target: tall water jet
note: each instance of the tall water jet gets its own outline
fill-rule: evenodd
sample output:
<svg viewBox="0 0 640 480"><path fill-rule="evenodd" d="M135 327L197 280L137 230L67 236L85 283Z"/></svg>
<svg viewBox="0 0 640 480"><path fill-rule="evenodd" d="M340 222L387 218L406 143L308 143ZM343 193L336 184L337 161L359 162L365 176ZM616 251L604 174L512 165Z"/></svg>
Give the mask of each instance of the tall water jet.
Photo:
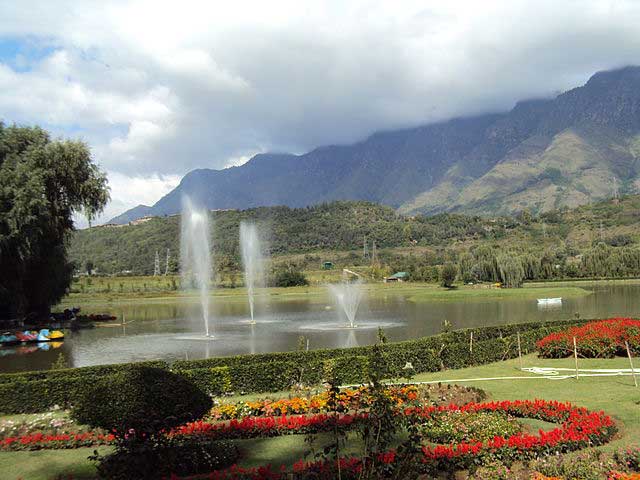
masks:
<svg viewBox="0 0 640 480"><path fill-rule="evenodd" d="M210 244L210 233L208 211L204 209L199 209L195 207L189 198L185 196L183 200L183 208L181 220L181 269L183 289L195 286L199 293L202 319L205 327L205 335L209 337L213 336L209 324L209 292L212 267Z"/></svg>
<svg viewBox="0 0 640 480"><path fill-rule="evenodd" d="M256 225L251 222L242 221L240 225L240 243L242 259L244 271L244 280L247 291L250 313L250 323L255 325L255 288L264 285L264 260L261 249L261 244Z"/></svg>
<svg viewBox="0 0 640 480"><path fill-rule="evenodd" d="M362 299L362 282L359 280L354 282L343 281L342 283L329 285L329 289L337 304L345 315L348 321L347 328L354 328L358 327L355 323L356 315Z"/></svg>

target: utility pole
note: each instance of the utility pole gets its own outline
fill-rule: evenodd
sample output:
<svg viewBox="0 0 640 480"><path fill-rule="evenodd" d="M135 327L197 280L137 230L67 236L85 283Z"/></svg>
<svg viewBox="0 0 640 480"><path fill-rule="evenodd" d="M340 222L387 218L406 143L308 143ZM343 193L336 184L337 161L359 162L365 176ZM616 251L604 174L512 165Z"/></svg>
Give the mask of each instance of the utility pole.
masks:
<svg viewBox="0 0 640 480"><path fill-rule="evenodd" d="M369 257L368 247L368 243L366 235L365 234L364 239L363 254L363 258L365 259Z"/></svg>
<svg viewBox="0 0 640 480"><path fill-rule="evenodd" d="M373 240L372 247L372 256L371 261L372 265L375 265L377 262L377 251L376 242L377 241Z"/></svg>
<svg viewBox="0 0 640 480"><path fill-rule="evenodd" d="M169 267L170 253L170 249L167 249L166 257L165 268L164 276L167 276L169 272Z"/></svg>
<svg viewBox="0 0 640 480"><path fill-rule="evenodd" d="M157 249L155 253L154 270L154 276L156 276L160 275L160 263L158 250Z"/></svg>
<svg viewBox="0 0 640 480"><path fill-rule="evenodd" d="M617 179L614 175L613 180L613 198L617 200L618 198L619 200L619 195Z"/></svg>

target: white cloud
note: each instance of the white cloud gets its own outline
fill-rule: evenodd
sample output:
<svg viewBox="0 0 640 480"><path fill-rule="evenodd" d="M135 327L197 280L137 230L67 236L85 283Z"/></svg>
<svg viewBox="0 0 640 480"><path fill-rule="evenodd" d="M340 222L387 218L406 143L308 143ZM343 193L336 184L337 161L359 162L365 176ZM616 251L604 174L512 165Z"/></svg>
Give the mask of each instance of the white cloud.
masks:
<svg viewBox="0 0 640 480"><path fill-rule="evenodd" d="M48 49L42 58L20 52L12 63L0 64L0 114L5 121L44 124L58 134L78 135L92 146L96 159L110 174L115 206L132 207L145 190L145 202L152 203L167 189L163 179L176 179L194 167L220 168L245 162L254 152L275 151L303 152L321 144L353 142L377 130L421 124L456 116L508 109L519 99L551 95L584 82L594 71L634 63L640 58L640 3L632 1L569 0L509 1L319 1L203 1L159 2L155 0L107 1L0 0L0 37ZM136 186L131 192L124 191L125 182Z"/></svg>

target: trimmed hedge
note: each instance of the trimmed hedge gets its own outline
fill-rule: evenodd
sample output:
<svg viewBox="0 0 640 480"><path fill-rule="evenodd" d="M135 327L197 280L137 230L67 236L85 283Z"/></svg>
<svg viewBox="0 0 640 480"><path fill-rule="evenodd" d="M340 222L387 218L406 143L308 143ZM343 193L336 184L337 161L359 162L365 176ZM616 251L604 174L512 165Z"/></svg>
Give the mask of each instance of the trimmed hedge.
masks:
<svg viewBox="0 0 640 480"><path fill-rule="evenodd" d="M131 364L121 364L42 371L14 373L0 375L0 411L4 413L32 413L45 411L57 405L64 408L69 407L85 391L94 385L97 381L110 375L129 370L134 365L165 369L169 368L167 363L162 361L150 361Z"/></svg>
<svg viewBox="0 0 640 480"><path fill-rule="evenodd" d="M445 369L456 369L517 357L517 333L520 333L522 354L536 351L535 342L548 334L571 326L585 324L588 320L538 322L493 326L459 330L420 339L384 344L392 368L401 376L406 363L410 362L414 368L414 373L433 372ZM367 366L363 363L372 353L372 345L346 349L324 349L305 352L297 351L235 356L186 361L176 361L171 367L183 371L200 368L229 367L231 374L231 391L247 393L272 392L286 389L297 383L318 384L325 380L326 361L335 360L340 363L339 372L341 384L358 383L366 379ZM473 352L470 351L470 336L473 331Z"/></svg>
<svg viewBox="0 0 640 480"><path fill-rule="evenodd" d="M171 370L189 379L210 395L217 395L229 392L258 393L284 390L297 383L316 384L323 382L327 366L326 361L331 360L342 384L359 383L367 378L368 358L372 351L372 345L345 349L329 349L245 355L173 362ZM459 330L419 339L385 344L382 348L387 352L392 368L401 376L405 363L410 362L414 368L414 373L433 372L445 369L455 369L517 357L516 333L520 333L522 352L527 353L535 351L535 343L550 333L593 320L572 320L538 322L493 326ZM55 405L69 407L80 393L99 378L130 368L132 363L91 367L7 374L0 374L0 413L28 413L44 411ZM161 360L134 364L167 369L169 365ZM473 332L473 352L470 351L470 336Z"/></svg>
<svg viewBox="0 0 640 480"><path fill-rule="evenodd" d="M189 369L185 369L173 368L173 372L178 374L186 378L198 386L204 392L212 396L217 396L231 391L231 373L229 367L224 366L222 367L208 367Z"/></svg>

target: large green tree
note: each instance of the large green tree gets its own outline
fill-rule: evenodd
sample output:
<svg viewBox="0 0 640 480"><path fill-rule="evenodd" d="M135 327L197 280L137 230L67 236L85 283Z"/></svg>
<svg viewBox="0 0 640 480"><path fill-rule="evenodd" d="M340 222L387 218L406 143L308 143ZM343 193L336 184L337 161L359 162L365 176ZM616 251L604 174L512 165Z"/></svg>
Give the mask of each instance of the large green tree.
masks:
<svg viewBox="0 0 640 480"><path fill-rule="evenodd" d="M106 177L92 161L87 145L80 141L52 140L47 132L37 127L7 126L0 124L0 319L31 314L46 315L50 307L61 299L70 284L73 267L67 259L66 245L68 236L74 227L72 215L76 212L82 212L90 219L103 209L109 198Z"/></svg>

